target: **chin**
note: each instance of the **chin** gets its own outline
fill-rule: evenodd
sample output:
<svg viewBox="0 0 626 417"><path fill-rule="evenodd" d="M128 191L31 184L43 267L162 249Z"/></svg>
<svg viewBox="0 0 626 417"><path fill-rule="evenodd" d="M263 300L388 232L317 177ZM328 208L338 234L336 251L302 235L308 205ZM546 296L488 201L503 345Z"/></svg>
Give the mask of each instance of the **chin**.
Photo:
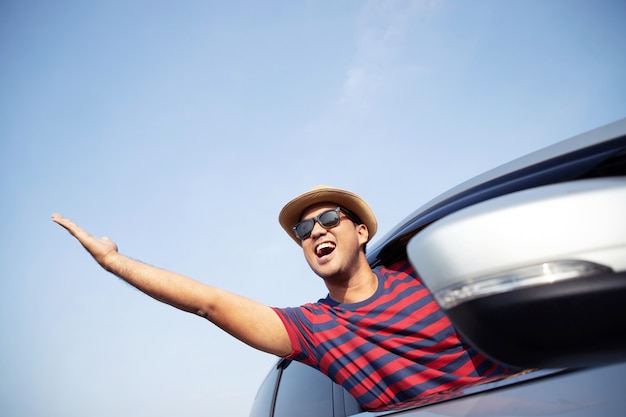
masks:
<svg viewBox="0 0 626 417"><path fill-rule="evenodd" d="M349 276L344 271L339 268L322 268L316 272L321 278L328 282L339 283L344 282L349 280Z"/></svg>

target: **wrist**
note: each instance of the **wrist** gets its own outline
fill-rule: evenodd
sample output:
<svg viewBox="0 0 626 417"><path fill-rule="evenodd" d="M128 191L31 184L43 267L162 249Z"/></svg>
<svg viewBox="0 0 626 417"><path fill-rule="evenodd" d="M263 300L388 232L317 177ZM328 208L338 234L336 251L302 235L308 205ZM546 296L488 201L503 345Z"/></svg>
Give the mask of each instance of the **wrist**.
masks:
<svg viewBox="0 0 626 417"><path fill-rule="evenodd" d="M106 254L99 259L95 259L100 265L104 269L117 275L119 271L123 269L123 260L124 256L120 254L116 251L111 251Z"/></svg>

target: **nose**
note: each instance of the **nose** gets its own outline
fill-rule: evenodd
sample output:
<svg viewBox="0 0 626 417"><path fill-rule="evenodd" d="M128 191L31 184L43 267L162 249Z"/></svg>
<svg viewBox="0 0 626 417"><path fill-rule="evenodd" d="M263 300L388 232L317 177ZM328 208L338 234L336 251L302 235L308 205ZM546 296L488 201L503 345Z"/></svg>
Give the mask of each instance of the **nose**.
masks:
<svg viewBox="0 0 626 417"><path fill-rule="evenodd" d="M327 233L327 229L321 226L318 221L315 221L314 224L313 228L311 232L311 237L313 240L317 237L324 235Z"/></svg>

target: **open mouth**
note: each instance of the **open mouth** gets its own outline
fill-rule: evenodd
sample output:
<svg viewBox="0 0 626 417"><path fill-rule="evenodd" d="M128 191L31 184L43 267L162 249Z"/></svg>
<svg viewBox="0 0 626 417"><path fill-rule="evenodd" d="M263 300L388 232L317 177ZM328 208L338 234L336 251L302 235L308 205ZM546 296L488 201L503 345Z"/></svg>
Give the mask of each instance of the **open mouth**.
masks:
<svg viewBox="0 0 626 417"><path fill-rule="evenodd" d="M317 246L315 250L316 255L320 258L321 258L328 255L334 251L336 246L334 243L330 242L324 242Z"/></svg>

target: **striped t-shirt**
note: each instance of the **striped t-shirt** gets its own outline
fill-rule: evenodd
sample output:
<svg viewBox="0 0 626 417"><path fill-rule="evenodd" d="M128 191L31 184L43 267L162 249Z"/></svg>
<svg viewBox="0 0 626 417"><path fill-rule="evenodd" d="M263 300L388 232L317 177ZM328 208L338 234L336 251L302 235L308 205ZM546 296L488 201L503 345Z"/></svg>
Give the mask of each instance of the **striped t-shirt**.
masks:
<svg viewBox="0 0 626 417"><path fill-rule="evenodd" d="M379 280L378 289L372 297L359 303L341 304L327 298L295 308L274 308L286 326L294 350L288 357L316 368L347 389L365 409L374 409L467 384L471 384L507 372L505 368L489 360L463 341L407 261L403 261L387 267L378 267L373 269Z"/></svg>

